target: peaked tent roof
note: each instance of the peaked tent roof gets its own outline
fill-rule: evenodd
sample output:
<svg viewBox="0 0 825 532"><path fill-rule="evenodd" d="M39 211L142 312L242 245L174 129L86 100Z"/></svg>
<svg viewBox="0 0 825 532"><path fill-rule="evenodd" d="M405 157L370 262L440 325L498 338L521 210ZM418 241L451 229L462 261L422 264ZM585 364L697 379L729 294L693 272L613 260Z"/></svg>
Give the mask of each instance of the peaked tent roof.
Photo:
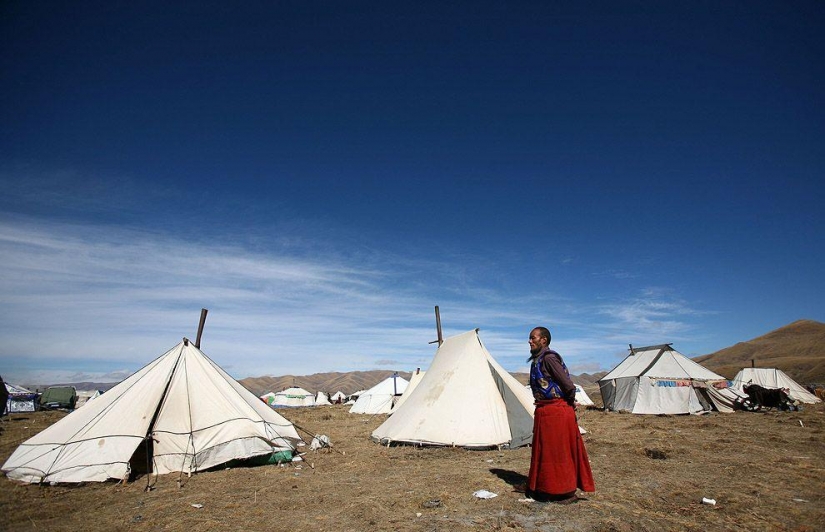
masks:
<svg viewBox="0 0 825 532"><path fill-rule="evenodd" d="M792 400L809 404L814 404L822 401L800 385L781 370L774 368L744 368L736 375L731 386L742 392L744 385L751 383L759 385L766 388L784 388L789 390L789 395Z"/></svg>
<svg viewBox="0 0 825 532"><path fill-rule="evenodd" d="M393 375L369 389L363 392L361 392L349 411L350 413L365 414L371 414L390 413L396 398L402 395L410 382L405 379L397 375Z"/></svg>
<svg viewBox="0 0 825 532"><path fill-rule="evenodd" d="M670 343L653 346L635 348L631 347L629 355L619 364L599 381L600 389L605 407L615 411L621 410L641 414L677 414L694 413L711 410L711 398L696 390L716 384L727 386L726 379L683 355L672 348Z"/></svg>
<svg viewBox="0 0 825 532"><path fill-rule="evenodd" d="M181 343L84 407L73 412L20 445L1 468L9 478L29 482L79 482L126 478L130 471L130 461L140 445L148 438L154 440L152 462L156 474L175 472L189 473L206 469L233 459L242 459L283 450L293 450L300 439L293 425L254 396L185 338Z"/></svg>
<svg viewBox="0 0 825 532"><path fill-rule="evenodd" d="M471 448L486 448L500 446L518 447L530 443L532 437L534 400L528 390L495 361L480 340L477 329L446 339L438 349L430 366L415 389L398 409L371 434L373 438L384 443L400 442L427 445L461 446Z"/></svg>

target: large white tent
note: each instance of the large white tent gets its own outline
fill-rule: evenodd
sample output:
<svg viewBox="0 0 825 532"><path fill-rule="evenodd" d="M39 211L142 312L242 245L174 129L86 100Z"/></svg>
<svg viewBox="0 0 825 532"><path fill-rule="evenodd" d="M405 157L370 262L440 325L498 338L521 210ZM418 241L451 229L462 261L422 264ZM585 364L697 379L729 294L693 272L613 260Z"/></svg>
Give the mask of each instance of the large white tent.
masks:
<svg viewBox="0 0 825 532"><path fill-rule="evenodd" d="M132 470L145 470L148 459L155 474L175 472L190 473L203 470L236 459L244 459L294 449L300 439L293 425L249 392L185 338L181 343L93 401L73 412L20 445L1 468L9 478L29 482L80 482L127 478Z"/></svg>
<svg viewBox="0 0 825 532"><path fill-rule="evenodd" d="M469 448L516 447L530 443L532 436L534 401L529 391L495 361L480 340L477 329L446 339L438 349L430 366L415 389L398 409L371 434L374 439L386 444L395 443L448 446L460 446Z"/></svg>
<svg viewBox="0 0 825 532"><path fill-rule="evenodd" d="M365 391L361 392L349 411L350 413L363 414L373 414L390 413L394 403L405 391L409 383L407 380L397 375L393 375L369 389Z"/></svg>
<svg viewBox="0 0 825 532"><path fill-rule="evenodd" d="M727 387L726 379L686 357L672 348L670 343L652 346L635 348L631 346L629 355L618 365L599 381L600 390L605 408L614 411L627 411L638 414L681 414L696 413L712 410L712 400L706 390L708 386Z"/></svg>
<svg viewBox="0 0 825 532"><path fill-rule="evenodd" d="M771 389L787 389L789 395L792 400L808 404L814 404L822 401L800 385L781 370L774 368L743 368L732 381L732 387L743 392L743 387L748 384L754 384Z"/></svg>

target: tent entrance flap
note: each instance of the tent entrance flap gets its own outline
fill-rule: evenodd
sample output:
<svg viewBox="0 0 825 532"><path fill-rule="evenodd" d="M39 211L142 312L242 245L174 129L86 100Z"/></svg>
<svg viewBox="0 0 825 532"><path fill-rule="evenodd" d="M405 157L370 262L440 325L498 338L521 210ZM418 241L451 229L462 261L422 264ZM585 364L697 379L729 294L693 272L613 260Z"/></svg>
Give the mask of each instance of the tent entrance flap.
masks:
<svg viewBox="0 0 825 532"><path fill-rule="evenodd" d="M152 461L153 451L153 439L150 437L144 439L138 446L129 461L129 480L132 481L142 476L153 473Z"/></svg>

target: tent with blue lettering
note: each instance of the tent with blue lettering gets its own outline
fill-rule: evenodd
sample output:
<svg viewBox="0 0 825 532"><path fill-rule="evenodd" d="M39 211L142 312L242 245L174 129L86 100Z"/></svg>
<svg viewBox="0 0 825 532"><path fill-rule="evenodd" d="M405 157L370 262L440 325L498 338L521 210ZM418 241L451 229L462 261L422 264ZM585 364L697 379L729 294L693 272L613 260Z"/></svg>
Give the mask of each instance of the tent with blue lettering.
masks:
<svg viewBox="0 0 825 532"><path fill-rule="evenodd" d="M619 364L599 381L600 390L605 408L612 411L625 411L638 414L693 414L713 410L713 400L707 391L708 387L727 388L726 379L683 355L672 348L672 343L635 348L631 344L629 355Z"/></svg>

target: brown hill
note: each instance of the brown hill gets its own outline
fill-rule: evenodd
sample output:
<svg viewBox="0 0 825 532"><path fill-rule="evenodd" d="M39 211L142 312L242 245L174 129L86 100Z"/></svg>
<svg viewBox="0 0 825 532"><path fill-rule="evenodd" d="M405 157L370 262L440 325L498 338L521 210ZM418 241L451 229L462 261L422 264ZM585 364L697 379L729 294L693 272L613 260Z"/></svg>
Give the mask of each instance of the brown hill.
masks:
<svg viewBox="0 0 825 532"><path fill-rule="evenodd" d="M751 367L752 363L757 367L780 369L801 384L825 382L825 324L811 320L799 320L757 338L736 344L711 354L694 358L695 361L731 380L743 367Z"/></svg>

